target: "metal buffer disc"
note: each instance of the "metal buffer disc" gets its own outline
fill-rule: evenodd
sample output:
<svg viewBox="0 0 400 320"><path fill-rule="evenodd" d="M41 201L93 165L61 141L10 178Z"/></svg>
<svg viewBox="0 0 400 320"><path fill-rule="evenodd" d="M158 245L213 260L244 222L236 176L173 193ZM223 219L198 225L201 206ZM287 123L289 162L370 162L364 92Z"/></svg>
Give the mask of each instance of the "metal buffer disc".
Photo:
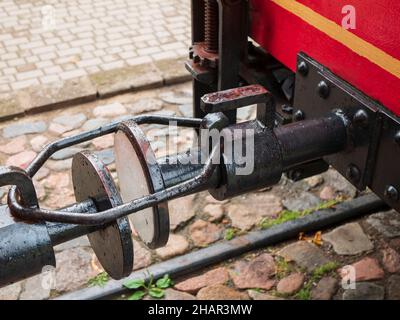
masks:
<svg viewBox="0 0 400 320"><path fill-rule="evenodd" d="M95 202L98 211L103 211L122 204L122 200L110 173L104 163L99 160L97 156L91 153L84 151L75 155L72 164L72 176L75 195L77 202L81 202L90 198ZM117 220L103 229L90 234L88 236L91 246L104 269L113 279L120 279L126 277L132 272L133 266L133 244L131 230L128 218L124 217Z"/></svg>
<svg viewBox="0 0 400 320"><path fill-rule="evenodd" d="M143 132L135 122L128 121L121 124L118 131L115 135L115 144L114 142L116 168L118 175L120 190L123 201L127 202L165 189L162 173L150 144ZM131 215L130 218L135 230L141 239L148 247L153 249L163 246L167 243L170 229L168 208L167 201L152 207L142 210Z"/></svg>

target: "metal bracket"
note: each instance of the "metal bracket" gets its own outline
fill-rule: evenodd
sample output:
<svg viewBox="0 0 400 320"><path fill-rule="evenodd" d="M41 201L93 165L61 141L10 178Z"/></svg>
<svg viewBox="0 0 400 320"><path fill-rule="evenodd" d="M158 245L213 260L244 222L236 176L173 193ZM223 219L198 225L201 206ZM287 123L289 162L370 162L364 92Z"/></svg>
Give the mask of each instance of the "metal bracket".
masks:
<svg viewBox="0 0 400 320"><path fill-rule="evenodd" d="M360 190L364 190L370 183L373 175L373 167L374 151L378 142L380 126L377 116L378 106L376 103L336 76L326 68L303 53L298 54L293 120L296 121L307 119L320 118L335 110L340 110L343 115L349 122L350 137L349 148L343 152L330 156L324 158L324 160L336 169Z"/></svg>
<svg viewBox="0 0 400 320"><path fill-rule="evenodd" d="M201 99L201 109L206 113L225 112L235 110L239 108L249 106L255 104L257 105L257 120L261 122L265 126L272 129L275 123L275 105L274 100L270 92L268 92L262 85L250 85L248 86L235 88L208 94L203 96Z"/></svg>
<svg viewBox="0 0 400 320"><path fill-rule="evenodd" d="M382 198L393 208L400 212L400 193L399 195L400 186L400 121L393 116L384 113L380 113L380 116L382 123L381 133L379 146L376 153L375 168L372 182L370 187L376 194Z"/></svg>
<svg viewBox="0 0 400 320"><path fill-rule="evenodd" d="M368 187L394 209L400 212L400 151L400 119L388 111L385 107L374 101L335 75L327 69L303 53L298 54L293 121L321 117L335 109L340 109L350 123L351 146L347 151L323 158L359 189L362 190Z"/></svg>

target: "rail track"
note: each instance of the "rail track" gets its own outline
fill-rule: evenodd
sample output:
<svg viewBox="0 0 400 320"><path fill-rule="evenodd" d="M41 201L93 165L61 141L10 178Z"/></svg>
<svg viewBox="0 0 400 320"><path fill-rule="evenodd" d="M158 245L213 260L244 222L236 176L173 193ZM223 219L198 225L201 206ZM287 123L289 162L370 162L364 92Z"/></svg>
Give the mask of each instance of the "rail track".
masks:
<svg viewBox="0 0 400 320"><path fill-rule="evenodd" d="M359 217L380 211L388 210L389 208L385 203L373 194L368 194L357 198L341 203L333 208L317 211L304 217L277 225L265 230L254 231L229 241L223 241L205 248L153 265L145 269L139 270L131 274L128 278L120 280L111 280L103 287L90 287L56 297L55 300L88 300L111 299L117 298L128 291L122 284L129 279L142 279L149 282L150 277L157 279L168 273L172 278L176 278L196 272L218 263L227 259L233 258L257 249L292 239L297 237L300 232L310 232L334 226Z"/></svg>

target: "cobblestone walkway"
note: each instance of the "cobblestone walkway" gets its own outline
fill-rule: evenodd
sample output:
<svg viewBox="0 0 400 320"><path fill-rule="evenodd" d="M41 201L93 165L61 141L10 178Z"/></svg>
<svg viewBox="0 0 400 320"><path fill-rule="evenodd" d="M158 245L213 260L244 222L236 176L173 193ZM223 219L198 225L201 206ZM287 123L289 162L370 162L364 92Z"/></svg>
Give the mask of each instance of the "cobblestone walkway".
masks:
<svg viewBox="0 0 400 320"><path fill-rule="evenodd" d="M309 234L285 243L270 247L227 261L184 279L173 279L176 286L167 290L166 299L259 299L263 300L280 299L400 299L400 214L390 211L369 216L329 230L321 230L322 234ZM357 191L332 169L324 174L294 183L284 179L272 188L248 194L223 202L217 202L205 192L169 202L171 226L170 240L167 246L153 251L144 247L139 241L135 240L135 269L144 268L152 264L260 228L267 228L279 216L283 221L286 216L301 214L304 210L357 196ZM123 95L63 110L54 111L7 122L0 123L0 163L25 167L35 156L42 146L52 140L96 127L107 122L134 114L149 112L167 115L191 115L191 83ZM41 277L37 276L20 282L0 290L0 299L46 299L87 286L89 281L102 271L85 237L55 247L57 266L55 273L55 285L51 290L43 287ZM70 173L71 157L77 150L88 149L97 152L107 164L117 182L112 150L114 137L106 136L89 143L57 153L34 178L42 208L58 208L75 202ZM153 125L143 127L159 157L166 154L166 145L154 138L168 134L168 129ZM176 137L175 142L182 151L190 145L191 130L185 128ZM355 269L356 288L343 288L342 281L351 269L349 264ZM252 108L240 109L238 116L242 120L252 117ZM1 192L3 204L6 196L5 190Z"/></svg>
<svg viewBox="0 0 400 320"><path fill-rule="evenodd" d="M189 1L185 0L70 0L55 1L51 0L1 0L0 5L0 94L37 85L55 83L113 69L182 56L186 56L190 37L190 22Z"/></svg>

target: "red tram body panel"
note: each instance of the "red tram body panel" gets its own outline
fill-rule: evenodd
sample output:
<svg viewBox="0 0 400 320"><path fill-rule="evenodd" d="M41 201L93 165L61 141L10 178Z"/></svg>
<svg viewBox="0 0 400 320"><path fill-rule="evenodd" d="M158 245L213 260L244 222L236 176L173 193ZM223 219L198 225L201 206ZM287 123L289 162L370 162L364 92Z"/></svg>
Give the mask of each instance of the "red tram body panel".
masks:
<svg viewBox="0 0 400 320"><path fill-rule="evenodd" d="M328 68L334 73L383 105L399 117L400 113L400 43L399 39L400 31L400 2L396 0L354 0L350 2L355 8L356 29L345 29L342 25L342 20L346 15L342 9L350 3L344 0L321 0L317 1L309 0L251 0L251 37L278 60L294 71L296 70L296 59L299 52L303 52L312 57Z"/></svg>

